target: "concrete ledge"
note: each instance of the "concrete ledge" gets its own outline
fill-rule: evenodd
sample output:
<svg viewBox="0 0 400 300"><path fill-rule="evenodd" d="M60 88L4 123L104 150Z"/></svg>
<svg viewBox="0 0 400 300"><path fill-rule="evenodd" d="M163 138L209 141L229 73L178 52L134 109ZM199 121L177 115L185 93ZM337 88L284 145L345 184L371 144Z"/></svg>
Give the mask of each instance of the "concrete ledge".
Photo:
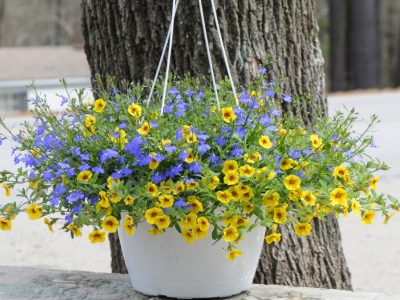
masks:
<svg viewBox="0 0 400 300"><path fill-rule="evenodd" d="M85 299L108 300L140 300L149 299L153 300L166 298L148 297L136 292L132 288L129 279L127 275L70 271L47 270L27 268L6 267L0 266L0 300L24 300L29 299L64 300L81 300ZM248 292L229 298L235 300L256 300L260 299L271 300L398 300L400 297L391 297L379 294L369 293L359 293L344 291L307 288L299 288L268 285L254 285Z"/></svg>

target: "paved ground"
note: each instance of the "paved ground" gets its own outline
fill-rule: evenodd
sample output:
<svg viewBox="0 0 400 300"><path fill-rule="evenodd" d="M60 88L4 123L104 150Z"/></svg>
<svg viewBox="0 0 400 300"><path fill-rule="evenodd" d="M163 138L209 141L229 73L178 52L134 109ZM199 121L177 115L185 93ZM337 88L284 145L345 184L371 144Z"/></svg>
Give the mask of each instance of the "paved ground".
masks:
<svg viewBox="0 0 400 300"><path fill-rule="evenodd" d="M0 265L26 266L59 269L105 272L110 272L110 256L107 244L97 245L90 244L86 237L71 241L68 235L54 234L47 231L45 225L39 221L28 221L25 216L21 216L14 223L14 230L10 233L0 232ZM341 221L343 244L349 267L353 276L354 290L365 291L382 292L390 294L400 294L400 229L400 214L387 225L382 225L379 219L374 225L362 225L356 218L351 218L347 221ZM329 102L331 110L340 109L345 105L350 108L354 106L365 118L374 112L383 120L376 129L376 143L379 147L371 150L371 154L386 161L392 168L387 174L383 176L380 183L380 190L400 197L400 159L399 155L400 143L400 92L386 92L378 94L356 94L331 96ZM12 166L6 145L0 148L0 154L3 159L0 162L0 168L8 168ZM359 123L359 128L366 124ZM4 201L4 197L0 197L0 201ZM10 123L16 120L10 118Z"/></svg>
<svg viewBox="0 0 400 300"><path fill-rule="evenodd" d="M79 300L84 299L103 300L164 300L169 298L146 296L134 291L132 288L127 275L81 272L75 272L3 267L0 266L0 299L9 300L22 300L35 299L58 300ZM308 300L394 300L399 299L376 293L354 292L306 288L298 288L268 285L253 285L250 290L235 296L219 299L234 300Z"/></svg>

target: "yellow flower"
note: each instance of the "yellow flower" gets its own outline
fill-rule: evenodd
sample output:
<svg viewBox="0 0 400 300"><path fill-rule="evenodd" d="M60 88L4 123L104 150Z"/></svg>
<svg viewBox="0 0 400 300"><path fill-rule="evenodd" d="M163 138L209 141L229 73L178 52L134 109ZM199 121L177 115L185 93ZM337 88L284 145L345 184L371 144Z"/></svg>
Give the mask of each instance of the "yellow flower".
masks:
<svg viewBox="0 0 400 300"><path fill-rule="evenodd" d="M283 182L286 189L290 190L294 190L299 189L301 184L301 180L298 176L294 175L290 175L286 177L285 178Z"/></svg>
<svg viewBox="0 0 400 300"><path fill-rule="evenodd" d="M256 177L257 179L261 179L263 176L263 174L267 172L268 168L267 167L263 167L259 169L257 169L256 173Z"/></svg>
<svg viewBox="0 0 400 300"><path fill-rule="evenodd" d="M148 231L149 234L154 236L158 235L163 234L163 231L157 228L151 228L153 229L149 230Z"/></svg>
<svg viewBox="0 0 400 300"><path fill-rule="evenodd" d="M287 130L283 128L280 128L278 131L279 136L281 137L285 137L287 134Z"/></svg>
<svg viewBox="0 0 400 300"><path fill-rule="evenodd" d="M255 168L251 167L251 166L247 164L245 165L241 167L240 166L239 172L240 170L240 176L246 177L250 177L254 175L255 171Z"/></svg>
<svg viewBox="0 0 400 300"><path fill-rule="evenodd" d="M267 244L277 243L281 241L281 234L279 233L273 233L269 235L268 234L265 238L266 243L267 241Z"/></svg>
<svg viewBox="0 0 400 300"><path fill-rule="evenodd" d="M281 207L276 207L274 210L274 214L273 218L275 223L281 224L285 224L287 220L287 213L285 208Z"/></svg>
<svg viewBox="0 0 400 300"><path fill-rule="evenodd" d="M242 252L241 251L237 249L234 249L230 251L226 257L227 259L231 261L236 259L237 257L242 255Z"/></svg>
<svg viewBox="0 0 400 300"><path fill-rule="evenodd" d="M188 244L192 244L195 240L194 235L190 230L184 229L186 230L183 230L181 235L185 240Z"/></svg>
<svg viewBox="0 0 400 300"><path fill-rule="evenodd" d="M29 180L28 183L29 183L29 187L32 189L37 189L39 184L39 180Z"/></svg>
<svg viewBox="0 0 400 300"><path fill-rule="evenodd" d="M232 199L232 196L228 190L224 190L226 191L218 191L217 194L217 199L221 202L225 204L229 203Z"/></svg>
<svg viewBox="0 0 400 300"><path fill-rule="evenodd" d="M101 208L103 208L108 209L106 208L110 207L109 198L108 200L107 195L105 191L101 191L99 192L100 200L98 203Z"/></svg>
<svg viewBox="0 0 400 300"><path fill-rule="evenodd" d="M193 213L189 213L186 217L181 219L180 222L182 228L187 229L193 228L197 223L197 215Z"/></svg>
<svg viewBox="0 0 400 300"><path fill-rule="evenodd" d="M121 197L116 193L112 192L110 196L110 201L114 203L117 203L121 201Z"/></svg>
<svg viewBox="0 0 400 300"><path fill-rule="evenodd" d="M10 231L12 228L12 222L9 220L5 220L7 219L0 218L0 230L5 231Z"/></svg>
<svg viewBox="0 0 400 300"><path fill-rule="evenodd" d="M272 180L274 177L275 179L276 173L275 171L271 171L268 175L267 178L268 180Z"/></svg>
<svg viewBox="0 0 400 300"><path fill-rule="evenodd" d="M224 162L223 167L222 173L226 174L227 172L232 171L237 171L238 167L238 163L236 161L232 160L228 160Z"/></svg>
<svg viewBox="0 0 400 300"><path fill-rule="evenodd" d="M241 192L240 186L231 186L228 190L231 195L232 199L232 200L237 201L241 200L242 194L242 190Z"/></svg>
<svg viewBox="0 0 400 300"><path fill-rule="evenodd" d="M123 148L128 142L128 141L126 137L126 133L124 130L117 127L114 130L114 134L110 134L110 138L113 143L120 144Z"/></svg>
<svg viewBox="0 0 400 300"><path fill-rule="evenodd" d="M280 169L283 170L289 170L297 166L297 162L294 160L290 158L286 158L282 160L280 164Z"/></svg>
<svg viewBox="0 0 400 300"><path fill-rule="evenodd" d="M312 145L313 150L316 150L322 146L322 140L318 135L314 134L313 133L310 137L310 138Z"/></svg>
<svg viewBox="0 0 400 300"><path fill-rule="evenodd" d="M93 230L89 235L89 239L93 244L97 243L101 243L105 241L106 239L106 232L99 230Z"/></svg>
<svg viewBox="0 0 400 300"><path fill-rule="evenodd" d="M158 196L159 203L158 201L160 207L165 208L173 207L171 206L174 204L174 200L173 196L165 194Z"/></svg>
<svg viewBox="0 0 400 300"><path fill-rule="evenodd" d="M49 231L54 233L54 231L52 225L53 225L51 221L47 218L44 219L44 225L45 223L48 227Z"/></svg>
<svg viewBox="0 0 400 300"><path fill-rule="evenodd" d="M103 112L103 111L106 106L106 102L103 99L99 98L101 99L97 99L94 103L94 108L93 108L95 112L99 113Z"/></svg>
<svg viewBox="0 0 400 300"><path fill-rule="evenodd" d="M247 202L244 207L244 211L246 214L250 214L254 209L254 204L250 203L252 202Z"/></svg>
<svg viewBox="0 0 400 300"><path fill-rule="evenodd" d="M241 195L241 201L246 202L250 201L254 196L254 194L252 188L250 186L242 184L239 184L237 187L238 190L239 188Z"/></svg>
<svg viewBox="0 0 400 300"><path fill-rule="evenodd" d="M349 172L347 168L343 166L338 166L333 169L333 175L335 176L343 179L348 177L349 176Z"/></svg>
<svg viewBox="0 0 400 300"><path fill-rule="evenodd" d="M190 204L191 208L191 213L193 213L195 214L204 210L203 207L202 203L194 196L189 196L188 199L187 204Z"/></svg>
<svg viewBox="0 0 400 300"><path fill-rule="evenodd" d="M377 182L379 181L379 177L375 177L371 179L369 183L369 187L374 190L378 189L377 188Z"/></svg>
<svg viewBox="0 0 400 300"><path fill-rule="evenodd" d="M113 216L108 216L104 218L102 222L102 228L109 233L115 233L118 229L119 225L119 221Z"/></svg>
<svg viewBox="0 0 400 300"><path fill-rule="evenodd" d="M264 136L264 135L260 137L258 142L260 146L266 149L268 149L272 148L272 144L268 136Z"/></svg>
<svg viewBox="0 0 400 300"><path fill-rule="evenodd" d="M365 211L362 217L362 224L372 224L375 216L375 211L369 210L370 211Z"/></svg>
<svg viewBox="0 0 400 300"><path fill-rule="evenodd" d="M187 143L191 143L190 144L198 142L197 136L193 133L192 132L190 133L186 136L186 139Z"/></svg>
<svg viewBox="0 0 400 300"><path fill-rule="evenodd" d="M156 217L155 218L155 223L154 223L158 228L159 229L165 229L169 227L170 225L170 217L166 215L160 215Z"/></svg>
<svg viewBox="0 0 400 300"><path fill-rule="evenodd" d="M82 233L79 227L73 224L71 224L67 226L67 230L68 228L72 234L76 237L78 237L82 236Z"/></svg>
<svg viewBox="0 0 400 300"><path fill-rule="evenodd" d="M153 152L154 153L149 154L151 155L150 161L148 166L149 168L149 169L153 170L157 169L158 165L159 167L159 163L156 158L155 155L157 154Z"/></svg>
<svg viewBox="0 0 400 300"><path fill-rule="evenodd" d="M213 105L210 110L210 112L214 113L217 112L218 109L217 106Z"/></svg>
<svg viewBox="0 0 400 300"><path fill-rule="evenodd" d="M29 219L34 220L38 219L42 216L43 212L43 208L42 208L36 203L31 203L33 204L29 204L26 208L26 212L28 215Z"/></svg>
<svg viewBox="0 0 400 300"><path fill-rule="evenodd" d="M91 171L87 170L83 170L85 171L81 171L77 176L77 180L79 181L83 181L87 182L91 179L93 175Z"/></svg>
<svg viewBox="0 0 400 300"><path fill-rule="evenodd" d="M206 217L199 217L197 220L197 224L199 228L203 231L208 231L209 227L209 223Z"/></svg>
<svg viewBox="0 0 400 300"><path fill-rule="evenodd" d="M223 222L225 226L236 226L238 220L238 216L236 215L230 215L230 216L223 219ZM229 215L228 211L227 213L226 211L226 215Z"/></svg>
<svg viewBox="0 0 400 300"><path fill-rule="evenodd" d="M202 228L198 225L197 225L193 227L192 232L196 240L197 239L202 239L207 237L208 233L207 229L206 231L202 230Z"/></svg>
<svg viewBox="0 0 400 300"><path fill-rule="evenodd" d="M150 125L146 120L142 125L137 131L140 135L146 135L150 133L151 126Z"/></svg>
<svg viewBox="0 0 400 300"><path fill-rule="evenodd" d="M309 206L311 206L315 205L316 199L316 197L311 191L307 190L305 191L303 191L301 195L301 200L302 198L303 202Z"/></svg>
<svg viewBox="0 0 400 300"><path fill-rule="evenodd" d="M203 178L202 181L205 186L211 190L215 190L219 184L220 182L220 178L219 180L218 176L213 176L210 178Z"/></svg>
<svg viewBox="0 0 400 300"><path fill-rule="evenodd" d="M347 191L342 188L335 188L330 194L330 198L332 205L341 205L345 207L347 207L347 198L348 196Z"/></svg>
<svg viewBox="0 0 400 300"><path fill-rule="evenodd" d="M301 188L300 188L293 190L289 191L288 196L288 197L290 200L295 201L299 200L302 195L303 190L302 192Z"/></svg>
<svg viewBox="0 0 400 300"><path fill-rule="evenodd" d="M135 232L134 222L132 217L128 215L126 215L123 224L123 226L128 235L133 235Z"/></svg>
<svg viewBox="0 0 400 300"><path fill-rule="evenodd" d="M128 112L132 117L136 119L140 117L142 114L142 110L141 106L133 103L134 104L129 105L128 108Z"/></svg>
<svg viewBox="0 0 400 300"><path fill-rule="evenodd" d="M5 193L6 197L10 197L11 195L11 189L6 183L2 183L1 186L3 186L1 187L5 189Z"/></svg>
<svg viewBox="0 0 400 300"><path fill-rule="evenodd" d="M192 148L188 148L187 151L188 156L186 157L184 161L187 163L191 164L192 163L196 160L196 158L194 154L193 155L193 150Z"/></svg>
<svg viewBox="0 0 400 300"><path fill-rule="evenodd" d="M195 190L199 187L199 183L196 181L189 181L191 182L187 182L186 185L186 189L189 190Z"/></svg>
<svg viewBox="0 0 400 300"><path fill-rule="evenodd" d="M163 210L157 207L152 207L154 208L147 209L145 213L145 218L148 223L154 225L156 222L156 218L159 216L163 215Z"/></svg>
<svg viewBox="0 0 400 300"><path fill-rule="evenodd" d="M250 154L245 153L244 156L245 161L248 163L255 163L261 160L262 156L261 155L257 150L256 152L254 152Z"/></svg>
<svg viewBox="0 0 400 300"><path fill-rule="evenodd" d="M127 205L133 205L133 204L135 200L135 198L130 195L129 195L125 198L124 203Z"/></svg>
<svg viewBox="0 0 400 300"><path fill-rule="evenodd" d="M250 223L249 220L248 220L245 218L241 216L237 216L237 220L235 225L238 227L241 227L246 226Z"/></svg>
<svg viewBox="0 0 400 300"><path fill-rule="evenodd" d="M298 223L294 226L295 234L298 236L307 236L311 233L312 227L309 223Z"/></svg>
<svg viewBox="0 0 400 300"><path fill-rule="evenodd" d="M359 214L361 207L360 203L355 199L352 199L351 202L351 207L353 214L357 216Z"/></svg>
<svg viewBox="0 0 400 300"><path fill-rule="evenodd" d="M227 242L232 242L238 239L239 235L239 233L237 229L237 227L233 226L229 226L223 230L223 239Z"/></svg>
<svg viewBox="0 0 400 300"><path fill-rule="evenodd" d="M224 107L226 108L222 108L222 116L223 120L227 123L232 123L230 122L236 120L236 116L234 112L233 108L229 107Z"/></svg>
<svg viewBox="0 0 400 300"><path fill-rule="evenodd" d="M274 208L278 205L280 197L280 196L278 192L275 192L267 191L264 195L262 199L263 201L263 205L270 208Z"/></svg>
<svg viewBox="0 0 400 300"><path fill-rule="evenodd" d="M152 196L157 196L158 192L158 189L157 185L156 185L152 182L148 182L146 189L147 193Z"/></svg>
<svg viewBox="0 0 400 300"><path fill-rule="evenodd" d="M236 171L229 171L225 174L224 179L224 183L228 185L234 185L238 183L239 181L239 173Z"/></svg>

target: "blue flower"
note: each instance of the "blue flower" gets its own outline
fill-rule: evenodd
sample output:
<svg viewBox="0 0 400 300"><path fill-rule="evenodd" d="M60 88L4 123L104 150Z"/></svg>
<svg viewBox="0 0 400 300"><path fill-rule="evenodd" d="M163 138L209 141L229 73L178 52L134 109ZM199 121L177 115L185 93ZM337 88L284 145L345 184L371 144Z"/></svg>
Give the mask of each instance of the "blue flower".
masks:
<svg viewBox="0 0 400 300"><path fill-rule="evenodd" d="M189 154L186 149L183 149L179 154L178 156L179 160L184 161L188 156L189 158Z"/></svg>
<svg viewBox="0 0 400 300"><path fill-rule="evenodd" d="M168 92L168 94L170 94L174 96L175 97L180 94L180 92L176 87L172 87Z"/></svg>
<svg viewBox="0 0 400 300"><path fill-rule="evenodd" d="M55 177L51 169L46 169L43 173L42 178L49 181L53 179L54 177L55 179Z"/></svg>
<svg viewBox="0 0 400 300"><path fill-rule="evenodd" d="M210 150L211 147L208 144L204 143L200 143L198 146L198 150L201 154L205 154L208 150Z"/></svg>
<svg viewBox="0 0 400 300"><path fill-rule="evenodd" d="M62 98L61 105L62 106L64 106L67 102L68 104L68 98L67 98L64 96L59 96Z"/></svg>
<svg viewBox="0 0 400 300"><path fill-rule="evenodd" d="M193 162L193 163L189 165L188 170L191 172L196 173L200 173L202 169L201 165L197 162Z"/></svg>
<svg viewBox="0 0 400 300"><path fill-rule="evenodd" d="M139 135L134 138L133 138L131 142L130 142L125 146L125 150L129 153L134 156L139 156L141 153L141 146L144 142L141 136Z"/></svg>
<svg viewBox="0 0 400 300"><path fill-rule="evenodd" d="M184 199L180 197L175 201L173 206L176 208L187 208L186 202L183 200Z"/></svg>
<svg viewBox="0 0 400 300"><path fill-rule="evenodd" d="M265 67L261 66L258 68L258 74L266 74L266 70L267 71Z"/></svg>
<svg viewBox="0 0 400 300"><path fill-rule="evenodd" d="M272 123L273 121L273 119L266 114L264 114L260 117L259 121L261 125L265 126Z"/></svg>
<svg viewBox="0 0 400 300"><path fill-rule="evenodd" d="M54 207L59 205L59 204L61 200L61 199L58 194L52 194L50 200L50 205Z"/></svg>
<svg viewBox="0 0 400 300"><path fill-rule="evenodd" d="M241 139L244 139L246 135L246 128L242 126L236 128L236 132Z"/></svg>
<svg viewBox="0 0 400 300"><path fill-rule="evenodd" d="M298 158L302 157L301 151L300 151L296 149L293 149L295 150L291 150L289 153L289 156L294 159L300 159Z"/></svg>
<svg viewBox="0 0 400 300"><path fill-rule="evenodd" d="M291 103L293 99L293 97L285 94L283 94L282 97L284 102L289 103Z"/></svg>
<svg viewBox="0 0 400 300"><path fill-rule="evenodd" d="M303 154L308 157L309 156L313 154L314 152L310 149L312 148L308 148L304 150L303 149Z"/></svg>
<svg viewBox="0 0 400 300"><path fill-rule="evenodd" d="M274 97L275 96L275 92L276 91L272 90L269 89L265 91L265 95L268 97Z"/></svg>
<svg viewBox="0 0 400 300"><path fill-rule="evenodd" d="M235 143L235 145L231 152L231 155L235 157L239 157L243 155L244 151L239 147L238 143Z"/></svg>
<svg viewBox="0 0 400 300"><path fill-rule="evenodd" d="M67 190L66 190L65 186L61 183L59 183L59 185L58 183L54 189L54 192L59 195L61 195L65 193L66 193Z"/></svg>
<svg viewBox="0 0 400 300"><path fill-rule="evenodd" d="M108 160L112 158L114 158L118 156L118 152L116 150L112 149L107 149L100 152L100 159L101 163L103 163Z"/></svg>
<svg viewBox="0 0 400 300"><path fill-rule="evenodd" d="M90 165L89 165L86 163L85 163L78 167L78 170L81 171L89 170L91 168Z"/></svg>
<svg viewBox="0 0 400 300"><path fill-rule="evenodd" d="M71 194L66 197L66 201L71 204L81 199L84 199L85 197L85 196L79 189L78 191L74 191L70 193Z"/></svg>
<svg viewBox="0 0 400 300"><path fill-rule="evenodd" d="M92 170L94 173L103 174L105 172L103 168L99 165L97 166L92 168Z"/></svg>
<svg viewBox="0 0 400 300"><path fill-rule="evenodd" d="M169 145L164 146L165 151L169 152L167 153L172 153L176 151L177 148L171 144Z"/></svg>
<svg viewBox="0 0 400 300"><path fill-rule="evenodd" d="M80 204L76 204L75 206L74 204L72 211L76 214L78 214L82 212L82 206L84 205Z"/></svg>
<svg viewBox="0 0 400 300"><path fill-rule="evenodd" d="M164 109L164 113L167 114L171 114L173 111L174 107L173 103L169 102L168 102L165 107Z"/></svg>
<svg viewBox="0 0 400 300"><path fill-rule="evenodd" d="M178 128L175 132L175 136L176 140L180 141L182 138L182 134L183 136L182 132L182 128Z"/></svg>
<svg viewBox="0 0 400 300"><path fill-rule="evenodd" d="M151 177L151 181L155 183L155 184L159 184L161 182L166 180L166 176L163 174L159 172L154 172Z"/></svg>
<svg viewBox="0 0 400 300"><path fill-rule="evenodd" d="M279 117L281 116L281 112L279 110L275 109L271 109L270 112L271 115Z"/></svg>
<svg viewBox="0 0 400 300"><path fill-rule="evenodd" d="M214 139L215 143L219 146L224 146L227 142L227 138L224 137L224 136L221 136L217 137Z"/></svg>

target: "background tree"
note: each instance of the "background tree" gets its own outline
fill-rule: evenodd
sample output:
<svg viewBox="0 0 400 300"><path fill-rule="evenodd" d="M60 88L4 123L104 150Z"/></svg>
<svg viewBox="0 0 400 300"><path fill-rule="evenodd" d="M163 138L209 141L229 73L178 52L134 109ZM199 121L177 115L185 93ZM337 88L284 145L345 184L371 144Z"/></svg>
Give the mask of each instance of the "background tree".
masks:
<svg viewBox="0 0 400 300"><path fill-rule="evenodd" d="M326 104L323 60L318 39L318 32L315 14L315 1L305 0L232 0L219 2L217 9L229 58L236 81L245 84L256 76L258 67L267 56L271 55L273 63L268 68L273 78L282 80L282 84L287 93L301 96L303 100L299 107L285 106L281 108L287 113L300 114L307 125L311 125L314 119L326 113ZM115 76L117 82L124 80L139 82L154 76L169 23L172 1L121 0L99 1L82 0L82 21L85 50L92 73L92 80L98 73L105 82L107 75ZM297 285L346 289L351 289L350 278L343 254L337 220L333 217L324 222L313 220L314 233L309 239L297 238L291 228L283 227L283 241L278 246L265 246L256 276L257 283ZM209 75L209 72L201 28L197 0L188 0L181 3L178 11L172 58L172 69L175 74ZM216 72L219 77L226 73L218 47L217 36L210 8L209 1L204 1L205 11L213 59L216 64ZM118 235L110 235L113 272L126 272L118 242Z"/></svg>

